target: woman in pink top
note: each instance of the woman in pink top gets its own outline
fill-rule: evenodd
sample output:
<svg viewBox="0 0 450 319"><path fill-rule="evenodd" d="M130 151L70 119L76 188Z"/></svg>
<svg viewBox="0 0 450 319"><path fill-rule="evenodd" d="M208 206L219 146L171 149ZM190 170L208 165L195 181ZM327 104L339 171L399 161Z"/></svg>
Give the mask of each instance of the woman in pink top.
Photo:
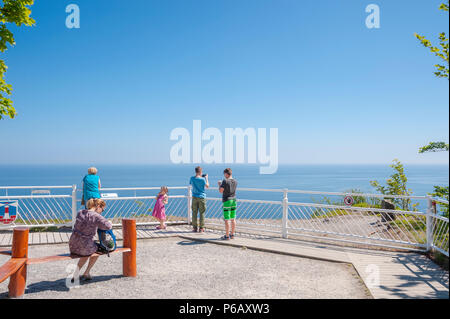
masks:
<svg viewBox="0 0 450 319"><path fill-rule="evenodd" d="M168 202L168 189L166 186L162 186L161 189L156 198L156 202L153 209L152 216L156 218L160 223L161 224L155 228L157 229L166 229L165 221L166 219L165 210L165 206Z"/></svg>

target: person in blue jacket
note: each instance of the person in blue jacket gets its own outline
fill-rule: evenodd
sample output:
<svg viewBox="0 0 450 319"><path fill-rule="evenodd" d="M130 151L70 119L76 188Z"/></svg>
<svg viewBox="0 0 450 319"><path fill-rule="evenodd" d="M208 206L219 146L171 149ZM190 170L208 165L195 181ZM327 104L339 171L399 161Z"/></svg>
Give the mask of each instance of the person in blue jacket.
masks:
<svg viewBox="0 0 450 319"><path fill-rule="evenodd" d="M82 204L87 203L89 199L94 198L100 198L100 192L101 184L99 176L97 174L98 170L94 167L90 167L88 170L88 174L83 178L83 197Z"/></svg>

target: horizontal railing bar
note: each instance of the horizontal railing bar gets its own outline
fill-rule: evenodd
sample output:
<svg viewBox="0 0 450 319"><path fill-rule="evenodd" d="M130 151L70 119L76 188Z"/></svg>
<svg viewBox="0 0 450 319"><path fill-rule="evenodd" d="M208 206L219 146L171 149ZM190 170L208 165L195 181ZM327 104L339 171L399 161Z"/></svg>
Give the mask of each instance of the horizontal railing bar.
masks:
<svg viewBox="0 0 450 319"><path fill-rule="evenodd" d="M449 202L449 201L442 199L433 197L429 198L433 201L434 201L441 204L447 204L448 206Z"/></svg>
<svg viewBox="0 0 450 319"><path fill-rule="evenodd" d="M302 194L325 195L347 196L348 195L352 196L371 197L383 198L414 199L429 199L429 196L403 195L386 195L382 194L362 193L340 192L309 191L305 190L276 189L250 188L244 188L240 187L239 190L242 191L267 192L271 192L282 193L285 191L288 193ZM73 186L0 186L0 189L44 189L48 188L53 189L72 189ZM157 190L161 187L129 187L123 188L113 187L111 188L101 188L101 191L124 190ZM171 186L167 189L188 189L188 186ZM436 198L431 198L434 200L446 204L450 203L448 201Z"/></svg>
<svg viewBox="0 0 450 319"><path fill-rule="evenodd" d="M449 219L443 216L438 215L434 214L430 214L432 218L435 218L443 221L448 223L449 221Z"/></svg>
<svg viewBox="0 0 450 319"><path fill-rule="evenodd" d="M139 190L160 190L161 187L137 187L135 188L102 188L99 190L100 192L105 191L111 191L124 190L128 191ZM189 187L185 186L180 186L178 187L166 187L170 190L171 189L175 190L178 189L186 189ZM81 188L80 191L82 191Z"/></svg>
<svg viewBox="0 0 450 319"><path fill-rule="evenodd" d="M73 186L0 186L0 189L39 189L72 189Z"/></svg>
<svg viewBox="0 0 450 319"><path fill-rule="evenodd" d="M117 200L126 200L145 199L154 199L157 197L155 196L138 196L134 197L118 197L104 198L100 198L103 199L104 201ZM171 195L173 196L168 196L168 199L175 198L186 198L186 196L184 195Z"/></svg>
<svg viewBox="0 0 450 319"><path fill-rule="evenodd" d="M449 251L446 251L437 246L433 244L431 245L433 249L435 249L439 252L443 254L448 257L449 257Z"/></svg>
<svg viewBox="0 0 450 319"><path fill-rule="evenodd" d="M241 191L251 191L268 192L276 192L281 193L285 191L282 189L268 189L252 188L243 188L239 187L238 190Z"/></svg>
<svg viewBox="0 0 450 319"><path fill-rule="evenodd" d="M349 206L340 206L323 204L313 203L305 203L293 202L289 202L288 205L291 206L314 207L323 208L327 208L340 209L357 211L376 212L384 212L389 213L402 214L419 215L424 216L428 213L413 211L391 210L387 209L375 208L357 207Z"/></svg>
<svg viewBox="0 0 450 319"><path fill-rule="evenodd" d="M329 192L315 191L293 190L287 190L288 193L304 194L323 195L349 196L371 197L384 198L388 198L409 199L427 199L430 197L426 196L422 196L404 195L392 195L376 194L366 193L336 192Z"/></svg>
<svg viewBox="0 0 450 319"><path fill-rule="evenodd" d="M34 198L32 199L41 198L70 198L73 196L67 195L10 195L6 196L0 196L0 199L23 199Z"/></svg>
<svg viewBox="0 0 450 319"><path fill-rule="evenodd" d="M11 229L16 227L33 228L52 227L58 227L58 228L62 227L66 227L71 226L71 223L69 221L68 223L58 224L20 224L8 225L0 226L0 230L5 229Z"/></svg>

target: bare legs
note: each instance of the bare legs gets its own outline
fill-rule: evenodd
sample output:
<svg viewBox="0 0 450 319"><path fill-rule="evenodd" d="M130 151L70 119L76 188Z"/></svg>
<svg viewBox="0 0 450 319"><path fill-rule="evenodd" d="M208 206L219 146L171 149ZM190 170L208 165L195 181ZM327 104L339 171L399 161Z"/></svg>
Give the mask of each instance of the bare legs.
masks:
<svg viewBox="0 0 450 319"><path fill-rule="evenodd" d="M89 262L87 267L83 275L84 277L88 278L92 277L90 275L90 271L96 262L99 256L93 256L91 257L82 257L80 258L77 266L78 266L78 271L82 270L81 269L89 259Z"/></svg>
<svg viewBox="0 0 450 319"><path fill-rule="evenodd" d="M89 262L86 270L85 271L84 276L86 277L90 277L90 271L96 262L99 257L100 256L94 256L96 257L91 257L89 258Z"/></svg>
<svg viewBox="0 0 450 319"><path fill-rule="evenodd" d="M228 238L230 229L229 220L225 220L225 236L227 236Z"/></svg>
<svg viewBox="0 0 450 319"><path fill-rule="evenodd" d="M229 236L230 234L230 227L231 229L231 235L233 235L235 234L236 224L236 220L234 219L230 219L232 220L225 220L225 236Z"/></svg>
<svg viewBox="0 0 450 319"><path fill-rule="evenodd" d="M233 220L230 220L231 226L231 234L234 235L235 235L236 224L236 220L235 219L231 219Z"/></svg>
<svg viewBox="0 0 450 319"><path fill-rule="evenodd" d="M157 218L157 219L160 223L160 224L159 228L157 226L157 229L162 229L166 229L165 221L166 220L162 219Z"/></svg>

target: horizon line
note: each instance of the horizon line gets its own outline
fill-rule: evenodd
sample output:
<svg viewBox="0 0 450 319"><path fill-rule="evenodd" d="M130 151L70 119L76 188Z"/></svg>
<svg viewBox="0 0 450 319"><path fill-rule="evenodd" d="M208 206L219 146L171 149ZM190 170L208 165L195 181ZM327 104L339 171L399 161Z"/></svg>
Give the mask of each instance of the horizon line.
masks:
<svg viewBox="0 0 450 319"><path fill-rule="evenodd" d="M257 163L195 163L177 164L164 162L148 163L125 162L115 163L99 162L94 164L88 162L84 163L76 162L78 163L58 162L53 163L51 162L27 163L1 163L0 161L0 166L11 166L15 165L18 166L59 165L137 165L141 166L145 165L149 166L153 165L166 166L191 166L198 165L211 166L216 165L249 166L261 166ZM279 163L278 166L320 165L391 165L393 161L381 163L382 162L355 163L308 163L310 162L302 163ZM442 166L445 165L449 166L450 164L449 162L424 162L426 163L418 162L405 162L399 161L405 165L438 165Z"/></svg>

